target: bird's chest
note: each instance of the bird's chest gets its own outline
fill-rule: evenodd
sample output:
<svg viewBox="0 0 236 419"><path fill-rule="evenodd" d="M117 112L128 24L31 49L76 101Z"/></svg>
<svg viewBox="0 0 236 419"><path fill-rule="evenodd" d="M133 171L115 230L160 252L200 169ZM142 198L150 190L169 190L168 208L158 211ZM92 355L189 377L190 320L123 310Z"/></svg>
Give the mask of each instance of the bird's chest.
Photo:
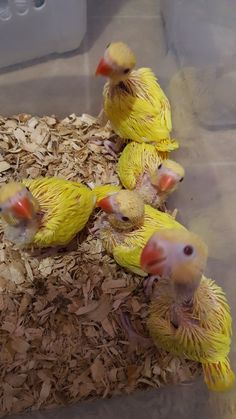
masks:
<svg viewBox="0 0 236 419"><path fill-rule="evenodd" d="M135 190L140 193L145 203L146 203L155 207L159 207L163 201L159 195L158 197L157 191L153 186L151 183L150 176L147 172L143 174L138 177Z"/></svg>
<svg viewBox="0 0 236 419"><path fill-rule="evenodd" d="M109 84L109 85L107 89L107 95L109 99L114 100L114 98L119 97L123 97L124 99L130 96L136 97L136 92L132 85L128 84L127 82L121 81L119 83L115 84Z"/></svg>
<svg viewBox="0 0 236 419"><path fill-rule="evenodd" d="M109 228L104 228L101 233L101 238L103 242L104 247L108 253L112 254L115 247L124 244L124 234L121 232L115 230L108 227Z"/></svg>
<svg viewBox="0 0 236 419"><path fill-rule="evenodd" d="M114 116L114 111L119 112L123 111L127 112L131 110L134 102L137 96L135 90L125 82L121 81L120 83L116 84L109 84L105 87L104 92L104 97L105 99L104 104L105 110L108 114L112 112Z"/></svg>
<svg viewBox="0 0 236 419"><path fill-rule="evenodd" d="M113 229L114 230L108 229L102 231L102 238L103 244L105 248L108 253L112 254L115 248L121 246L127 247L127 249L132 249L130 248L136 249L141 246L144 241L144 240L137 231L130 232L126 232Z"/></svg>

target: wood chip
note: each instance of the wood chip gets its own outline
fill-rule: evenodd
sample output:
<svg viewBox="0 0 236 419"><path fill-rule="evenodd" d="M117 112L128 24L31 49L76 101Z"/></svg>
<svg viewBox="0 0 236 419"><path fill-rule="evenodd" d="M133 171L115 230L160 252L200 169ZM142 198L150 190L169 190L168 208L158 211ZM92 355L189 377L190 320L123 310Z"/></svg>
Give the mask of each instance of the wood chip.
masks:
<svg viewBox="0 0 236 419"><path fill-rule="evenodd" d="M24 354L25 353L29 350L30 346L28 342L27 341L17 337L12 341L11 346L16 352Z"/></svg>
<svg viewBox="0 0 236 419"><path fill-rule="evenodd" d="M96 358L96 359L93 363L90 368L91 370L92 379L97 383L101 382L101 381L104 377L105 373L105 369L102 361L98 358Z"/></svg>
<svg viewBox="0 0 236 419"><path fill-rule="evenodd" d="M18 374L10 373L5 376L5 381L13 387L20 387L24 384L25 380L26 382L27 374Z"/></svg>
<svg viewBox="0 0 236 419"><path fill-rule="evenodd" d="M48 381L44 381L46 382L43 382L39 396L39 402L38 406L41 406L47 399L50 393L51 389L51 383Z"/></svg>
<svg viewBox="0 0 236 419"><path fill-rule="evenodd" d="M0 398L1 416L22 412L26 409L33 410L58 406L93 398L109 397L113 395L155 387L196 377L200 371L198 363L176 359L152 347L135 349L131 347L120 324L119 309L135 315L135 322L140 330L144 329L148 314L148 306L140 282L140 277L127 272L117 265L104 251L101 240L88 232L98 222L99 212L95 211L88 224L88 228L63 250L43 249L35 252L19 250L5 240L1 227L0 256L0 354L1 376ZM105 127L99 126L97 119L87 114L80 116L73 114L60 121L54 116L39 117L21 113L10 118L0 117L0 184L12 180L21 180L25 177L56 176L81 182L92 187L106 183L120 184L116 172L116 160L108 155L103 143L105 139L117 140L108 123Z"/></svg>
<svg viewBox="0 0 236 419"><path fill-rule="evenodd" d="M0 172L3 172L9 170L11 166L10 165L8 162L4 161L0 161Z"/></svg>

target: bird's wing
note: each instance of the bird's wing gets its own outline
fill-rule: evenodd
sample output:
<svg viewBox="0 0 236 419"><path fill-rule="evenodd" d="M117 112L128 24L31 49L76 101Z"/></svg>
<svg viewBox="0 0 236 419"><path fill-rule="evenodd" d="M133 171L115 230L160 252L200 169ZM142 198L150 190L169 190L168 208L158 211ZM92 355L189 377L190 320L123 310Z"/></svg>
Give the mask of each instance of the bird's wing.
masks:
<svg viewBox="0 0 236 419"><path fill-rule="evenodd" d="M113 251L113 256L117 263L121 266L133 272L138 275L144 277L148 275L141 268L139 263L140 255L140 251L138 248L132 247L134 248L129 248L125 246L117 246Z"/></svg>

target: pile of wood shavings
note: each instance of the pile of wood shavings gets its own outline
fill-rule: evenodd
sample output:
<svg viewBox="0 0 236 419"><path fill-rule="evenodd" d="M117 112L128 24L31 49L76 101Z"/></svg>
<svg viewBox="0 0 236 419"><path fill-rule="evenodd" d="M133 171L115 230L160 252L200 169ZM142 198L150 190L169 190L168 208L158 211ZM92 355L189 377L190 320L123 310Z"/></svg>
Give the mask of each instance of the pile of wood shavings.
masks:
<svg viewBox="0 0 236 419"><path fill-rule="evenodd" d="M101 241L89 233L98 214L94 214L89 225L63 252L38 251L34 254L19 250L2 238L0 246L0 371L1 375L0 398L0 416L29 408L54 407L84 399L104 397L159 386L163 384L190 380L200 373L198 363L182 361L151 346L146 349L131 347L119 322L119 309L129 312L136 327L143 335L147 334L145 326L148 304L143 292L141 278L124 271L103 251ZM106 139L111 139L115 135L107 128L101 128L93 117L86 115L79 117L72 115L60 122L54 117L39 118L23 114L9 118L0 118L0 184L10 179L35 178L41 176L58 176L92 185L107 183L119 184L115 171L116 162L106 151L102 143ZM95 144L94 140L101 140L101 145Z"/></svg>

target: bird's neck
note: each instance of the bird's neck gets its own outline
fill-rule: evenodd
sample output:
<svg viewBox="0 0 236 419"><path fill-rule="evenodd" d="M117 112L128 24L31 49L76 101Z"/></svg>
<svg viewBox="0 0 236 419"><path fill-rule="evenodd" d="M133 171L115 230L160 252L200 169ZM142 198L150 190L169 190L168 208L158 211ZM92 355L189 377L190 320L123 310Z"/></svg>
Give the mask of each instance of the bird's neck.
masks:
<svg viewBox="0 0 236 419"><path fill-rule="evenodd" d="M117 86L123 83L125 85L129 80L129 76L131 75L121 75L117 76L113 76L109 81L110 85L114 87L115 86Z"/></svg>

